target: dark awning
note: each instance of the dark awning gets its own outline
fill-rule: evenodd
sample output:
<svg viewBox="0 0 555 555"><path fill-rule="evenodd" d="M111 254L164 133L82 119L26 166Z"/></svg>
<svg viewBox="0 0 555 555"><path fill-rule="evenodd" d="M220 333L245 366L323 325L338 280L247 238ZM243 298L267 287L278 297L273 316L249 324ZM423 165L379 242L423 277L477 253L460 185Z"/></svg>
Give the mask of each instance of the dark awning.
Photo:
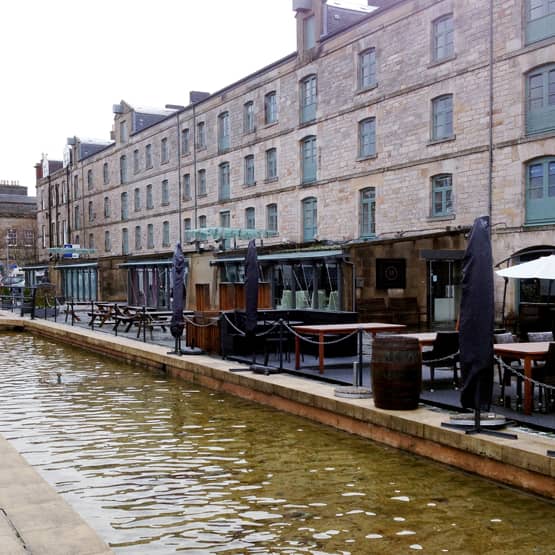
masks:
<svg viewBox="0 0 555 555"><path fill-rule="evenodd" d="M461 260L464 258L465 250L445 249L421 249L420 252L420 257L426 260Z"/></svg>
<svg viewBox="0 0 555 555"><path fill-rule="evenodd" d="M118 265L119 268L132 268L141 267L164 266L172 266L172 258L168 259L148 260L138 260L125 262ZM188 260L185 258L185 264L188 265Z"/></svg>
<svg viewBox="0 0 555 555"><path fill-rule="evenodd" d="M99 267L97 262L93 262L91 263L87 263L71 264L61 265L55 266L55 269L60 270L67 270L81 268L95 268Z"/></svg>
<svg viewBox="0 0 555 555"><path fill-rule="evenodd" d="M286 252L267 254L258 256L258 262L304 262L321 261L324 259L336 259L345 257L347 255L341 250L320 250L318 251L306 251ZM245 256L235 256L233 257L222 257L211 261L210 264L213 265L231 263L243 263L245 260Z"/></svg>

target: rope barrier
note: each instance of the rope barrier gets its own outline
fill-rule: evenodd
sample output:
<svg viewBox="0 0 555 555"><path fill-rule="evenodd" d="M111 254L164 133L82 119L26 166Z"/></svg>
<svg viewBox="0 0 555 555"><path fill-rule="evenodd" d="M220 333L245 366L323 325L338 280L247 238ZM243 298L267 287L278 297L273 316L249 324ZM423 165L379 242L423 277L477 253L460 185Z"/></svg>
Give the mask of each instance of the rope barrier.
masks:
<svg viewBox="0 0 555 555"><path fill-rule="evenodd" d="M310 339L306 336L301 335L286 323L284 321L284 327L291 333L296 337L308 343L319 345L320 343L319 341ZM324 341L323 343L326 345L330 345L342 342L357 334L359 330L355 330L347 335L342 336L335 340Z"/></svg>
<svg viewBox="0 0 555 555"><path fill-rule="evenodd" d="M184 321L187 322L196 327L202 328L219 325L218 324L219 316L218 318L214 318L214 321L203 324L198 323L186 316L184 316Z"/></svg>

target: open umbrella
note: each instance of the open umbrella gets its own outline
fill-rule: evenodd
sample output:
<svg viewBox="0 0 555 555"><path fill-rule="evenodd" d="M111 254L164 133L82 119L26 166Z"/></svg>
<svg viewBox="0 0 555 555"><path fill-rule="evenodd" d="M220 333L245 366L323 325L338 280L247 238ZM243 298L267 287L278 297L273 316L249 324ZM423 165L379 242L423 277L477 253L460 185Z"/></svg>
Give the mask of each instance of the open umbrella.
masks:
<svg viewBox="0 0 555 555"><path fill-rule="evenodd" d="M496 271L496 274L502 277L512 278L527 279L536 278L538 279L555 280L555 255L548 255L530 261L515 265Z"/></svg>
<svg viewBox="0 0 555 555"><path fill-rule="evenodd" d="M502 307L502 319L504 325L505 315L505 307L508 278L517 279L544 279L550 281L549 288L549 298L551 298L551 292L553 281L555 278L555 255L548 255L526 262L512 266L496 271L496 274L504 278L505 282Z"/></svg>
<svg viewBox="0 0 555 555"><path fill-rule="evenodd" d="M463 261L462 295L461 299L459 333L460 360L463 383L461 394L461 405L465 408L472 408L476 410L489 409L493 385L493 368L494 358L493 345L494 309L493 265L490 236L489 217L485 216L476 219L472 228Z"/></svg>

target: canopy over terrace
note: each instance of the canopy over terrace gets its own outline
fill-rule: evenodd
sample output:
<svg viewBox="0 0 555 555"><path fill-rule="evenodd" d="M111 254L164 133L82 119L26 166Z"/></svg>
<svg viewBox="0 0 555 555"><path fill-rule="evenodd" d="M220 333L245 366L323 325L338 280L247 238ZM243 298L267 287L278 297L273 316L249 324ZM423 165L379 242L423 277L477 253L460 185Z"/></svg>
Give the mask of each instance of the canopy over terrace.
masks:
<svg viewBox="0 0 555 555"><path fill-rule="evenodd" d="M220 227L201 227L203 228L190 229L185 231L185 241L190 242L202 242L210 239L221 242L224 247L226 242L233 239L235 246L237 239L242 240L261 239L276 236L276 232L267 230L244 228Z"/></svg>

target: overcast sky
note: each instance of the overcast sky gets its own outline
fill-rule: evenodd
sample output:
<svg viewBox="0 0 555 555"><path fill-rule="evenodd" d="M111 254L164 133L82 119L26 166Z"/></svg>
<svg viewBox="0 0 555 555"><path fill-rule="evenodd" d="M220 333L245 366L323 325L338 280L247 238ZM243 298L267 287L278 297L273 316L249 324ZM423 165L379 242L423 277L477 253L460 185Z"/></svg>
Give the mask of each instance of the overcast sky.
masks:
<svg viewBox="0 0 555 555"><path fill-rule="evenodd" d="M33 194L35 181L34 165L40 161L43 151L52 160L61 160L66 139L74 135L109 140L113 120L112 105L124 100L135 105L162 107L167 103L188 105L189 90L213 92L295 51L296 47L295 20L291 0L98 0L86 3L66 0L3 1L0 10L0 102L2 117L0 131L0 180L18 181Z"/></svg>

